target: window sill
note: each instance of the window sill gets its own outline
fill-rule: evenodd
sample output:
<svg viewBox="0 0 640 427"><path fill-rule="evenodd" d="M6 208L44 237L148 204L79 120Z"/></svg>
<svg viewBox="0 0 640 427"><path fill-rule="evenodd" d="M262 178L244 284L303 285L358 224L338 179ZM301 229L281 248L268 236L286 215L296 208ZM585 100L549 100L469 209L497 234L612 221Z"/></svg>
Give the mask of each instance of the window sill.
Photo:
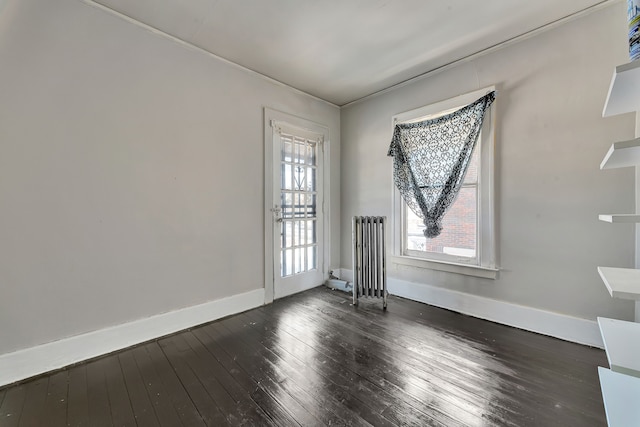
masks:
<svg viewBox="0 0 640 427"><path fill-rule="evenodd" d="M463 264L436 260L429 260L420 258L404 256L391 256L390 261L396 264L409 266L433 270L449 272L464 275L496 280L499 270L496 268L486 267L474 265Z"/></svg>

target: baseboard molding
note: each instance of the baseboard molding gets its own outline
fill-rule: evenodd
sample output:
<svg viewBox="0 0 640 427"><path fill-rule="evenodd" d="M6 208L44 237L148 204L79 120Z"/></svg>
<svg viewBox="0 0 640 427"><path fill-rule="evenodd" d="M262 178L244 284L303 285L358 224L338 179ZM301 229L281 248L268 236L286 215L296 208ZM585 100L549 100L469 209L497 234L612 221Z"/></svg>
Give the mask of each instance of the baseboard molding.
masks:
<svg viewBox="0 0 640 427"><path fill-rule="evenodd" d="M600 348L604 348L597 322L507 302L450 290L439 287L411 282L389 277L388 282L388 290L390 294L494 322L568 341ZM342 268L341 273L341 280L353 281L353 271Z"/></svg>
<svg viewBox="0 0 640 427"><path fill-rule="evenodd" d="M254 308L264 304L264 288L169 312L111 327L10 353L0 355L0 386L14 383L35 376L144 342Z"/></svg>

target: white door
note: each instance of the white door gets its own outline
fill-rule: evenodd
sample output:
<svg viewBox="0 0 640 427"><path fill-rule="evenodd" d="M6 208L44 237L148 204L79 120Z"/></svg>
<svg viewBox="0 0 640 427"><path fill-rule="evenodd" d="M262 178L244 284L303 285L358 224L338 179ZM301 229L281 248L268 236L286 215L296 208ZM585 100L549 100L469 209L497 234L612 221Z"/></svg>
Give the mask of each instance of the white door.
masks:
<svg viewBox="0 0 640 427"><path fill-rule="evenodd" d="M278 298L318 286L323 282L323 238L324 234L323 207L323 134L299 128L283 122L271 121L273 161L273 196L271 205L273 238L273 298Z"/></svg>

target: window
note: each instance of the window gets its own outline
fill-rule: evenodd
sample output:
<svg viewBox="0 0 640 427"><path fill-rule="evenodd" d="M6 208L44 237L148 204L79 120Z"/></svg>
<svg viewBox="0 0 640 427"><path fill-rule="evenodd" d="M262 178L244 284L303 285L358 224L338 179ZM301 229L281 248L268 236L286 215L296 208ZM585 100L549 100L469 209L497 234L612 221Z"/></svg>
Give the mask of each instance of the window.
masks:
<svg viewBox="0 0 640 427"><path fill-rule="evenodd" d="M396 263L483 277L495 278L495 231L493 213L493 140L494 136L493 127L492 106L486 112L481 133L476 146L462 187L456 200L447 212L442 222L443 228L440 236L430 239L426 238L423 233L424 228L423 221L406 206L398 190L394 187L393 232L393 259ZM491 87L393 116L393 124L420 121L441 116L473 102L495 88Z"/></svg>

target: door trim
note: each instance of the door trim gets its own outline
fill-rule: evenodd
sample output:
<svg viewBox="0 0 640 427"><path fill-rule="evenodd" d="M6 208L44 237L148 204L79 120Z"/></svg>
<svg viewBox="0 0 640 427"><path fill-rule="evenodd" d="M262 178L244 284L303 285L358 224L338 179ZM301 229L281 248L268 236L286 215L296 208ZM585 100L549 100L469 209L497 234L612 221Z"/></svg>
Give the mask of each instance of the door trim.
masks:
<svg viewBox="0 0 640 427"><path fill-rule="evenodd" d="M323 174L323 205L319 207L323 213L323 262L318 267L322 273L322 277L326 280L328 276L328 267L331 263L330 255L331 251L330 240L330 168L330 132L329 127L291 114L265 107L264 112L264 193L264 273L265 305L274 301L274 290L275 274L273 266L274 252L273 228L274 224L271 210L274 193L273 178L273 167L274 143L272 122L283 122L295 127L308 130L314 133L323 135L323 141L324 159L322 167Z"/></svg>

